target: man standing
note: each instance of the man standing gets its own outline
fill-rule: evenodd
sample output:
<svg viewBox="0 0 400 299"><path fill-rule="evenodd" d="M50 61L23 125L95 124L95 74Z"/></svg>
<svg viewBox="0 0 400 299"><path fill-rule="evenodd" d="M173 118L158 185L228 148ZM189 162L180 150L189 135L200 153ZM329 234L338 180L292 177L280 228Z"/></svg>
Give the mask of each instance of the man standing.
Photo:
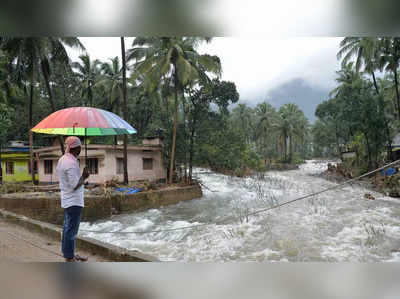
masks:
<svg viewBox="0 0 400 299"><path fill-rule="evenodd" d="M79 137L71 136L65 140L66 148L66 153L58 160L57 171L61 194L61 205L64 210L64 217L62 239L62 252L64 257L67 262L83 261L87 261L87 257L82 257L74 254L75 248L75 240L78 233L81 218L82 210L84 206L84 181L89 177L89 173L87 167L84 168L82 175L80 175L80 170L79 163L77 159L81 151L81 143Z"/></svg>

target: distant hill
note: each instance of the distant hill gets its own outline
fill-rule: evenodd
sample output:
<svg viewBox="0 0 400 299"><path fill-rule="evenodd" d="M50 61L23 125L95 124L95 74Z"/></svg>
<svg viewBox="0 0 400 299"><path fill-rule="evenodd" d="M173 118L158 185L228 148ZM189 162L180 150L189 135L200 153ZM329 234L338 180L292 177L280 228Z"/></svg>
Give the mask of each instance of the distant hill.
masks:
<svg viewBox="0 0 400 299"><path fill-rule="evenodd" d="M269 91L268 92L263 100L268 102L277 109L281 106L287 103L295 103L304 113L311 123L316 120L315 114L315 110L318 105L325 100L327 100L329 95L330 90L312 86L303 79L297 78L283 84ZM240 101L249 105L254 106L262 101L254 101L244 100L246 101Z"/></svg>

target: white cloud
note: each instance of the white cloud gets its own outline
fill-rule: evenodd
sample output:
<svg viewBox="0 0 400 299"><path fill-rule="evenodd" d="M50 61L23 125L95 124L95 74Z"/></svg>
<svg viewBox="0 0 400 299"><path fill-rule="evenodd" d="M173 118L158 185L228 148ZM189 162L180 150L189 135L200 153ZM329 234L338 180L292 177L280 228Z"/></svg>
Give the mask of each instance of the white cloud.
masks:
<svg viewBox="0 0 400 299"><path fill-rule="evenodd" d="M223 79L235 82L239 90L242 99L252 99L256 100L256 96L264 96L267 91L281 84L296 78L303 78L311 85L324 88L332 88L334 84L335 72L339 65L336 59L336 55L340 38L298 38L276 39L236 38L215 38L211 44L203 46L201 51L211 54L217 55L221 58L223 69Z"/></svg>

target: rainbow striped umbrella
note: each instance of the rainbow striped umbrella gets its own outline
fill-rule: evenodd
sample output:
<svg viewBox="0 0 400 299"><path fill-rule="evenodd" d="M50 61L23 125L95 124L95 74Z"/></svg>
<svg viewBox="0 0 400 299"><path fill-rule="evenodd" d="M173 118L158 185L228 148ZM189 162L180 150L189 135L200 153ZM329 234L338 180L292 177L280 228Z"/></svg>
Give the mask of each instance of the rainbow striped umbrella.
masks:
<svg viewBox="0 0 400 299"><path fill-rule="evenodd" d="M101 109L86 107L71 107L54 112L44 119L31 130L36 133L59 135L85 136L85 158L87 162L87 155L86 136L95 136L116 135L133 134L137 132L134 128L121 118L115 114Z"/></svg>
<svg viewBox="0 0 400 299"><path fill-rule="evenodd" d="M44 119L31 130L36 133L59 135L90 136L120 135L127 134L133 134L137 132L134 128L121 118L115 114L101 109L86 107L73 107L54 112Z"/></svg>

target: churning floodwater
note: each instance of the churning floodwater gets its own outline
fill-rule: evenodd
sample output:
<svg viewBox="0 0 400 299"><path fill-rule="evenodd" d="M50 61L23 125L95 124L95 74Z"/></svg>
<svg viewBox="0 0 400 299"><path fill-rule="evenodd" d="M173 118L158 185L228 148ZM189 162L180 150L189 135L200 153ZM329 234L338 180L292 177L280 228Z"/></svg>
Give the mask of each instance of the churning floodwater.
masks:
<svg viewBox="0 0 400 299"><path fill-rule="evenodd" d="M358 185L349 185L273 210L248 217L245 214L262 209L337 185L320 177L321 173L327 168L327 162L308 161L297 170L278 172L270 172L250 178L234 178L204 169L196 169L195 175L208 188L203 188L203 198L138 213L119 215L106 220L93 223L81 223L81 230L93 230L99 233L81 231L81 235L93 238L122 247L152 255L163 261L324 261L332 262L343 261L364 262L387 261L400 261L400 200L372 192ZM156 231L216 222L225 224L215 224L189 229L141 234L137 233L127 234L101 233L113 231L132 232ZM377 200L368 200L363 196L367 193L372 194Z"/></svg>

